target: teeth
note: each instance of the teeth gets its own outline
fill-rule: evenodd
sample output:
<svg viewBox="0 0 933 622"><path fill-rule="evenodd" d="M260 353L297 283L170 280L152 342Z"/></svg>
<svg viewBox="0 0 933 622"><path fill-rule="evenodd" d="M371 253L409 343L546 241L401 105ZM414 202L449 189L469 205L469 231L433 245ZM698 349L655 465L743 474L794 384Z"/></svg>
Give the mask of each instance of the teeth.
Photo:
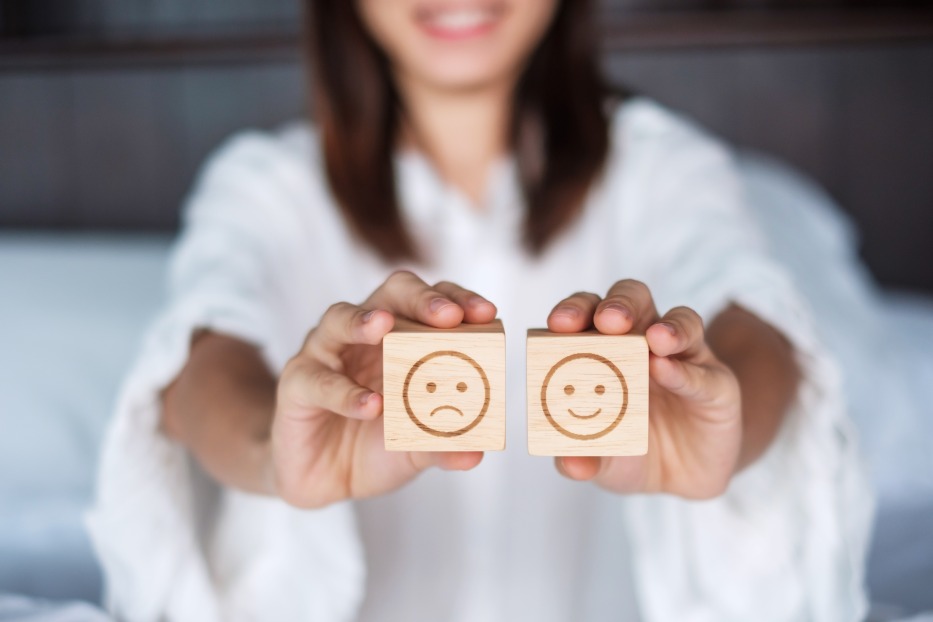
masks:
<svg viewBox="0 0 933 622"><path fill-rule="evenodd" d="M487 11L474 9L466 9L464 10L457 10L445 11L434 15L431 21L437 27L450 30L465 30L478 27L489 21L491 17Z"/></svg>

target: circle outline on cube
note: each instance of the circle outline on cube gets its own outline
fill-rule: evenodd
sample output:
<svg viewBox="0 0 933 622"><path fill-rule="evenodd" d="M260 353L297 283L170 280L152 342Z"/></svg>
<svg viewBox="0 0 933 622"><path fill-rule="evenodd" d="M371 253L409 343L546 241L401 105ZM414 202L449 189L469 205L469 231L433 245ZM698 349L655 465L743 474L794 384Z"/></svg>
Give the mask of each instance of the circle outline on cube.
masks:
<svg viewBox="0 0 933 622"><path fill-rule="evenodd" d="M576 353L564 357L550 368L542 382L540 395L541 407L546 419L558 432L571 439L584 441L598 439L612 432L622 422L628 407L628 386L624 376L617 366L609 359L601 355L593 353ZM557 370L570 362L582 359L590 359L604 364L615 374L622 388L623 399L620 411L613 422L603 429L592 434L579 434L566 429L557 422L550 413L547 402L547 392L550 382Z"/></svg>
<svg viewBox="0 0 933 622"><path fill-rule="evenodd" d="M414 363L407 374L403 384L402 398L405 409L412 422L420 429L429 434L440 437L448 438L460 436L472 430L481 422L489 407L491 395L490 383L484 370L473 358L462 352L454 350L442 350L429 353ZM417 371L426 363L441 356L452 356L460 359L471 365L478 373L483 383L484 389L484 395L483 404L479 414L469 423L464 427L451 431L438 430L426 425L415 414L411 406L409 396L409 390L412 379Z"/></svg>

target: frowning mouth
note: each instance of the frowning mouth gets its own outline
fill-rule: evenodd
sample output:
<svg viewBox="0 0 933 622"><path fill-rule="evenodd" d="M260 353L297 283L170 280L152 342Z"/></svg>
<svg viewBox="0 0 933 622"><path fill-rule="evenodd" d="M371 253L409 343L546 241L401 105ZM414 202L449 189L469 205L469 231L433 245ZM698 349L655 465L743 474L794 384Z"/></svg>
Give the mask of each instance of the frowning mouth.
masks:
<svg viewBox="0 0 933 622"><path fill-rule="evenodd" d="M580 419L591 419L595 417L600 414L602 408L599 408L593 413L589 415L582 415L576 414L573 410L568 408L569 414L574 417Z"/></svg>
<svg viewBox="0 0 933 622"><path fill-rule="evenodd" d="M465 414L461 410L451 405L442 405L432 410L429 414L429 416L432 416L438 412L446 409L454 411L462 417Z"/></svg>

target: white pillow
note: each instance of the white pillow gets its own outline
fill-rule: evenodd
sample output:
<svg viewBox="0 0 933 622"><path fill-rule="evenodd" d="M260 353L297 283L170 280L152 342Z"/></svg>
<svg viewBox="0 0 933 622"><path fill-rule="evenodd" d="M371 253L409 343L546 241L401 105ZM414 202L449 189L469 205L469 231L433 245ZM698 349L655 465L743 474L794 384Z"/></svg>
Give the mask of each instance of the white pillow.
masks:
<svg viewBox="0 0 933 622"><path fill-rule="evenodd" d="M0 467L0 589L58 598L98 598L99 577L83 527L83 516L93 489L99 443L120 383L136 349L143 330L162 298L164 267L169 240L166 236L99 236L68 234L45 235L0 233Z"/></svg>

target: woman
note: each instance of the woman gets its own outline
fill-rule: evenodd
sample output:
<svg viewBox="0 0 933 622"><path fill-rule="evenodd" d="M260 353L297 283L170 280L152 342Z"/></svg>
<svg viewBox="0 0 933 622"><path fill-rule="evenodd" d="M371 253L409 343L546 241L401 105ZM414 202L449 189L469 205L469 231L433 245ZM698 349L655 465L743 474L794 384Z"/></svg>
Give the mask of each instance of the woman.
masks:
<svg viewBox="0 0 933 622"><path fill-rule="evenodd" d="M111 606L125 619L424 619L857 620L864 612L860 570L866 535L862 484L834 376L809 328L805 312L783 272L768 257L744 208L735 172L724 147L673 114L644 99L613 96L600 79L585 1L485 0L452 3L427 0L317 0L309 3L316 128L299 124L274 134L244 133L216 154L192 195L173 265L171 299L126 387L105 452L98 503L90 523L106 571ZM387 452L383 448L380 344L398 317L440 327L489 322L499 313L509 335L508 451L500 454ZM650 449L645 457L556 459L557 475L542 461L523 454L523 329L544 323L555 332L645 333L651 351Z"/></svg>

